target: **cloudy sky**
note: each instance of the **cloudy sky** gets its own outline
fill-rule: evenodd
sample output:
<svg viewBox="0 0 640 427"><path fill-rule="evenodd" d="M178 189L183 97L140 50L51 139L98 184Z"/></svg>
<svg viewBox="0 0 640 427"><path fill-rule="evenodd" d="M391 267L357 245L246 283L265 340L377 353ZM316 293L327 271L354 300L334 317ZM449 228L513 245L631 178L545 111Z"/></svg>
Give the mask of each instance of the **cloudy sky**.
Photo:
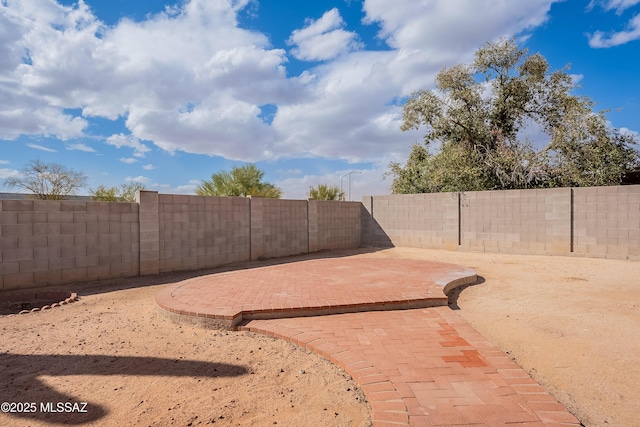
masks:
<svg viewBox="0 0 640 427"><path fill-rule="evenodd" d="M402 103L416 89L432 87L434 76L444 67L472 61L473 53L488 40L516 36L522 46L546 56L555 70L571 62L571 73L580 79L581 92L598 101L598 109L610 109L608 116L612 126L640 132L640 0L563 1L545 0L145 0L0 0L0 191L9 191L2 178L13 176L31 159L59 163L88 175L90 189L102 184L112 186L134 181L161 192L193 194L199 182L222 170L253 161L266 173L266 179L282 188L286 198L305 198L309 187L323 182L349 189L349 177L340 178L351 172L351 198L358 201L362 195L388 193L389 181L382 178L390 161L406 160L411 144L421 140L421 134L400 132Z"/></svg>

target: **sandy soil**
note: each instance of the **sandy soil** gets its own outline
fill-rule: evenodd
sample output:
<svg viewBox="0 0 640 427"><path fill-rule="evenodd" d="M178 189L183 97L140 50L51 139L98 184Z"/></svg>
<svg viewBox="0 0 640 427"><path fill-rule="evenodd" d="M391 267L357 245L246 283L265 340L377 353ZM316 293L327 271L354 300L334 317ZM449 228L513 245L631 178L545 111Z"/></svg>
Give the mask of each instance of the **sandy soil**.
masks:
<svg viewBox="0 0 640 427"><path fill-rule="evenodd" d="M209 425L364 426L370 425L370 408L361 391L345 372L318 356L279 340L244 332L221 332L172 323L156 314L153 296L164 284L189 277L188 273L71 287L81 295L80 302L39 313L0 317L0 401L36 403L36 414L10 415L0 413L0 425L50 426L65 423L80 425L183 426ZM475 268L484 283L463 289L452 303L464 319L509 354L587 426L640 426L640 372L640 263L578 258L525 256L397 248L359 255L367 257L415 258L449 262ZM87 409L87 413L43 413L40 406L53 402L79 403L69 410Z"/></svg>
<svg viewBox="0 0 640 427"><path fill-rule="evenodd" d="M36 414L0 414L0 426L52 426L64 424L106 426L260 426L273 425L296 426L370 426L370 406L362 392L348 374L320 356L283 341L247 332L225 332L172 323L156 313L154 295L164 285L146 285L160 278L138 279L98 287L73 287L81 296L78 302L38 313L0 317L0 402L35 403ZM48 402L69 402L79 404L69 413L51 413ZM161 281L181 280L182 275L162 276ZM86 408L86 413L76 412Z"/></svg>
<svg viewBox="0 0 640 427"><path fill-rule="evenodd" d="M485 282L461 291L457 301L460 315L472 326L508 354L573 413L586 426L640 426L640 288L640 263L614 260L454 252L418 249L394 248L371 256L399 257L449 262L474 268Z"/></svg>

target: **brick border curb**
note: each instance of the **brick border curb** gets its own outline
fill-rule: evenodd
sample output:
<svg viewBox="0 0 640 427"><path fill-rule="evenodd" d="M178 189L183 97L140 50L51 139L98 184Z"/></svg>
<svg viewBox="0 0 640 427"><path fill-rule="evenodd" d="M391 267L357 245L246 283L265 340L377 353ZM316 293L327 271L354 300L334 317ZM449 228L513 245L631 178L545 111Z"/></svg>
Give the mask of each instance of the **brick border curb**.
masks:
<svg viewBox="0 0 640 427"><path fill-rule="evenodd" d="M39 307L35 307L29 310L22 310L17 313L13 313L8 315L19 314L25 314L34 313L47 310L72 303L78 300L79 298L78 294L73 292L65 291L45 290L47 291L26 291L12 292L5 295L0 295L0 302L16 302L34 300L48 300L59 301Z"/></svg>

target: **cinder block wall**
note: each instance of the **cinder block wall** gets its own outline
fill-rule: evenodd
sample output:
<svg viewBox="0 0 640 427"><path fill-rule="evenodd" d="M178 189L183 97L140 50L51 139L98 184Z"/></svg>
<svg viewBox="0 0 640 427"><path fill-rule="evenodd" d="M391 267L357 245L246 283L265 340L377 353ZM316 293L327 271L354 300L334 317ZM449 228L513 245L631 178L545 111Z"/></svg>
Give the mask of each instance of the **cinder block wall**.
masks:
<svg viewBox="0 0 640 427"><path fill-rule="evenodd" d="M149 191L138 192L137 203L119 203L68 201L0 200L0 289L8 290L212 267L252 259L285 256L327 249L354 248L361 246L401 246L540 254L553 254L640 260L640 185L612 187L448 193L365 197L363 203L162 195Z"/></svg>
<svg viewBox="0 0 640 427"><path fill-rule="evenodd" d="M158 274L160 270L160 260L159 256L160 246L160 237L159 230L160 226L159 217L159 196L157 192L147 191L138 191L136 194L136 201L139 206L140 253L139 251L140 267L139 271L140 275Z"/></svg>
<svg viewBox="0 0 640 427"><path fill-rule="evenodd" d="M137 203L121 203L66 201L0 200L0 290L11 290L185 270L203 269L253 259L286 256L324 249L355 248L360 247L360 203L311 201L229 197L209 197L159 194L153 191L142 191L137 193Z"/></svg>
<svg viewBox="0 0 640 427"><path fill-rule="evenodd" d="M568 254L571 250L571 188L561 188L559 189L489 191L460 193L461 233L460 247L473 250L499 252L539 254Z"/></svg>
<svg viewBox="0 0 640 427"><path fill-rule="evenodd" d="M0 284L3 289L14 289L139 275L139 240L138 205L134 203L18 200L0 200Z"/></svg>
<svg viewBox="0 0 640 427"><path fill-rule="evenodd" d="M308 204L309 230L309 252L332 249L353 248L359 247L361 242L361 214L362 204L358 202L350 202L328 201L309 200Z"/></svg>
<svg viewBox="0 0 640 427"><path fill-rule="evenodd" d="M629 186L578 188L573 189L574 211L574 241L573 250L575 254L593 257L603 257L636 260L640 260L640 185Z"/></svg>
<svg viewBox="0 0 640 427"><path fill-rule="evenodd" d="M234 197L214 197L160 194L158 200L159 228L159 272L167 272L208 268L230 263L248 260L250 252L249 228L250 222L250 199Z"/></svg>
<svg viewBox="0 0 640 427"><path fill-rule="evenodd" d="M363 237L363 241L379 246L432 247L454 249L458 243L458 193L433 193L431 194L395 195L368 197L364 199L363 203L368 212L372 215L370 223L362 227L369 235Z"/></svg>
<svg viewBox="0 0 640 427"><path fill-rule="evenodd" d="M255 260L264 257L279 257L299 254L309 252L309 239L308 202L304 200L290 200L255 198L250 198L251 216L251 259Z"/></svg>
<svg viewBox="0 0 640 427"><path fill-rule="evenodd" d="M545 189L379 196L363 198L362 240L365 245L378 246L399 246L533 254L580 256L640 260L640 185L602 187Z"/></svg>

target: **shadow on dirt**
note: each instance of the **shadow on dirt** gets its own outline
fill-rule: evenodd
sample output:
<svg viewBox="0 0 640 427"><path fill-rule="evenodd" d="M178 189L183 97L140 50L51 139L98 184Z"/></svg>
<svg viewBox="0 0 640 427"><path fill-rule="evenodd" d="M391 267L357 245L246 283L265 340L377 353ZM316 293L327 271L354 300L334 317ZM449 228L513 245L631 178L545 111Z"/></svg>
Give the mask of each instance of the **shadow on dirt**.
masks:
<svg viewBox="0 0 640 427"><path fill-rule="evenodd" d="M9 402L10 407L3 403L3 412L8 416L59 424L76 425L96 421L107 415L108 411L105 407L89 401L88 396L73 396L57 390L49 386L38 377L43 376L54 376L86 375L88 383L99 384L98 376L149 376L172 377L234 377L249 373L246 367L232 364L164 358L96 355L59 355L55 354L35 355L5 353L0 355L0 363L3 379L0 388L3 402Z"/></svg>

